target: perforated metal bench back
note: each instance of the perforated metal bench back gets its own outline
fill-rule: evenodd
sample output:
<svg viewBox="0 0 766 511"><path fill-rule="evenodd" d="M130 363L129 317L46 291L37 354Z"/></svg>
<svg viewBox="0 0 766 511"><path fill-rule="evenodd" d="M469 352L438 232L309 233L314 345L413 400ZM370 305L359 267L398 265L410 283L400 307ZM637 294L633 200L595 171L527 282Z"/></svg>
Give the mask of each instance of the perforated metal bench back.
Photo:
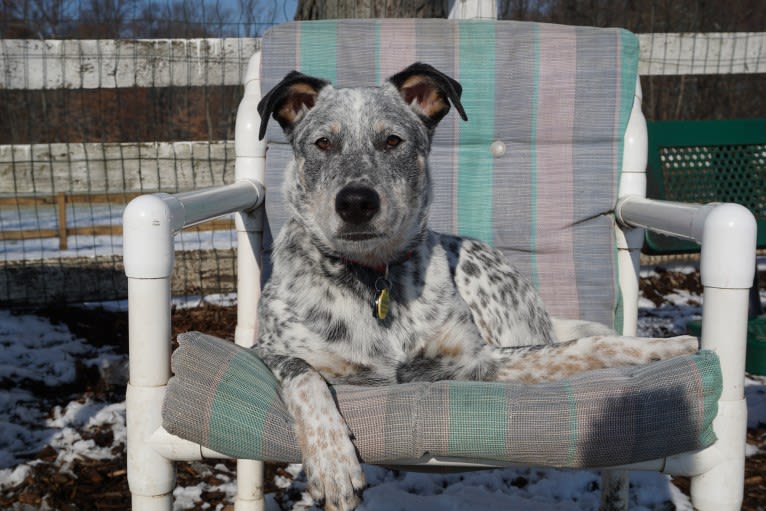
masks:
<svg viewBox="0 0 766 511"><path fill-rule="evenodd" d="M766 247L766 119L747 120L701 121L670 121L649 123L649 182L648 197L694 203L721 202L732 202L744 205L755 215L758 222L758 247ZM649 253L672 253L696 251L700 246L653 233L647 235L647 245L645 251Z"/></svg>

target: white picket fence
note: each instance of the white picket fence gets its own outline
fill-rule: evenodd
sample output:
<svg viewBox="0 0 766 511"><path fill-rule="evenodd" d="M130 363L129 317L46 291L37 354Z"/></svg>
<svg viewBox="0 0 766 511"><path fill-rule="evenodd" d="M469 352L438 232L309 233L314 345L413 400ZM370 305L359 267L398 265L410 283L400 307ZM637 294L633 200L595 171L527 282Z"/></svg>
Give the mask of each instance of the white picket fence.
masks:
<svg viewBox="0 0 766 511"><path fill-rule="evenodd" d="M230 39L102 40L0 40L0 88L33 90L150 87L241 86L248 59L260 46L260 39L250 38ZM45 194L63 191L96 193L170 190L174 191L221 184L224 180L233 179L234 154L232 141L196 141L156 142L149 141L133 143L63 143L0 145L0 194Z"/></svg>

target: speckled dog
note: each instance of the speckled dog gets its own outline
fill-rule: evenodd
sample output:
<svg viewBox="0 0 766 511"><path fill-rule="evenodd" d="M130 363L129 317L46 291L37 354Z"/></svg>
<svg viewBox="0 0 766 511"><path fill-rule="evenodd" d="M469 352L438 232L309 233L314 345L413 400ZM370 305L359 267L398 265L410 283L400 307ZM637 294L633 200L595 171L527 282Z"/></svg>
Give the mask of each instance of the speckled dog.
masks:
<svg viewBox="0 0 766 511"><path fill-rule="evenodd" d="M427 64L414 64L389 79L382 87L337 89L320 79L292 72L263 98L259 106L262 138L270 116L279 122L293 148L294 158L286 169L285 195L291 216L275 242L272 274L264 289L260 309L260 340L256 350L282 383L282 395L293 417L312 497L325 501L326 510L350 510L356 506L365 483L349 431L334 402L328 383L381 384L440 379L541 381L561 378L583 370L643 363L697 350L697 339L651 340L619 337L605 327L585 322L551 320L533 286L496 250L478 241L436 233L427 228L431 191L428 158L433 131L453 104L463 119L468 119L460 102L461 85Z"/></svg>

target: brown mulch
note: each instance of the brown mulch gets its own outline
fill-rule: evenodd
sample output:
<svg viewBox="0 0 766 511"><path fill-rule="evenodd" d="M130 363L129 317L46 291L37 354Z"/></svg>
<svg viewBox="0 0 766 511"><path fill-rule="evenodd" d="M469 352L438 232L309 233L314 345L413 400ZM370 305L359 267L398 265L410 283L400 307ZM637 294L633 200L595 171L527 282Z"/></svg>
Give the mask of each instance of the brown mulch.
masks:
<svg viewBox="0 0 766 511"><path fill-rule="evenodd" d="M688 272L690 273L668 271L661 267L656 267L653 276L642 277L639 282L639 286L641 295L653 302L655 306L659 306L666 302L665 297L677 290L686 290L694 294L698 295L702 294L703 287L700 281L700 276L698 272Z"/></svg>
<svg viewBox="0 0 766 511"><path fill-rule="evenodd" d="M129 508L129 495L125 467L126 463L124 445L114 448L114 456L108 460L76 459L67 471L61 471L55 462L57 454L53 448L47 447L35 455L29 475L21 485L0 491L0 510L27 511L42 509L68 511L113 510ZM37 312L55 322L65 323L74 334L97 346L112 345L118 352L127 353L127 313L70 307L59 307ZM236 319L236 308L206 305L191 309L175 310L173 314L173 334L191 330L200 330L225 338L232 338ZM759 446L762 452L746 458L745 499L742 509L746 511L766 511L766 425L762 424L759 428L747 431L749 443ZM701 292L698 273L667 272L660 269L656 274L641 280L642 295L659 305L665 301L661 297L676 289L684 289L697 293ZM86 395L91 399L118 402L124 399L124 387L100 381L98 373L82 369L75 385L62 389L61 404ZM205 480L213 487L227 481L234 470L234 461L180 463L177 470L178 486L194 486ZM194 509L214 509L220 503L226 511L234 510L221 491L202 491L202 502ZM99 446L110 446L113 440L111 430L97 430L81 432L84 438L91 439ZM272 485L275 474L287 476L281 465L267 465L266 492L281 491ZM674 478L674 482L683 492L688 494L688 478Z"/></svg>
<svg viewBox="0 0 766 511"><path fill-rule="evenodd" d="M748 431L748 443L758 445L762 452L746 458L745 479L745 495L742 509L748 511L764 511L766 508L766 424L757 429Z"/></svg>

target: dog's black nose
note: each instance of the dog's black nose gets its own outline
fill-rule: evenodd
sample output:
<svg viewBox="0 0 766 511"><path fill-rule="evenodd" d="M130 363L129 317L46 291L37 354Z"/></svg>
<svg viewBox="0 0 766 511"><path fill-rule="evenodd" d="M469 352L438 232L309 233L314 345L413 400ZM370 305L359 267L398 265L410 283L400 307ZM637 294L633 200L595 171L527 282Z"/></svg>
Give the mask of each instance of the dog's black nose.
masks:
<svg viewBox="0 0 766 511"><path fill-rule="evenodd" d="M358 225L368 222L377 214L380 209L380 197L376 191L368 187L357 185L350 185L345 187L336 195L335 204L336 213L347 223Z"/></svg>

